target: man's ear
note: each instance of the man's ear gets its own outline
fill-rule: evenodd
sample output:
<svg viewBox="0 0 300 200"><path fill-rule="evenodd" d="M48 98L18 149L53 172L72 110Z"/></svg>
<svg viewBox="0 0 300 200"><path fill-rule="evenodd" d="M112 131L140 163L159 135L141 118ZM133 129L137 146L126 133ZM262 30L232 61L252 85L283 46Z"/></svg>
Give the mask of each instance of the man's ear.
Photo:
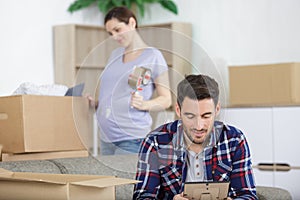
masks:
<svg viewBox="0 0 300 200"><path fill-rule="evenodd" d="M175 111L179 119L181 116L181 114L180 116L181 112L181 109L177 101L175 108Z"/></svg>
<svg viewBox="0 0 300 200"><path fill-rule="evenodd" d="M133 29L135 29L136 25L136 20L132 17L130 17L129 20L128 25L129 23L129 26Z"/></svg>
<svg viewBox="0 0 300 200"><path fill-rule="evenodd" d="M216 106L216 116L218 116L220 112L221 108L221 105L219 101Z"/></svg>

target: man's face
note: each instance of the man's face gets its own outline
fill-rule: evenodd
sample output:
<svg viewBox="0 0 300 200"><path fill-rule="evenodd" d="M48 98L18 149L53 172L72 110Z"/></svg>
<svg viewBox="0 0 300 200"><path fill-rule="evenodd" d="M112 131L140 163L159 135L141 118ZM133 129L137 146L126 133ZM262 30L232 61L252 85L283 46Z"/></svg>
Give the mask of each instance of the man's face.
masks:
<svg viewBox="0 0 300 200"><path fill-rule="evenodd" d="M182 103L181 110L177 104L176 111L178 117L182 119L184 133L190 141L191 140L194 144L198 144L202 145L204 141L208 138L212 130L214 123L216 115L218 114L220 109L220 105L215 106L213 99L194 100L187 97L185 97Z"/></svg>

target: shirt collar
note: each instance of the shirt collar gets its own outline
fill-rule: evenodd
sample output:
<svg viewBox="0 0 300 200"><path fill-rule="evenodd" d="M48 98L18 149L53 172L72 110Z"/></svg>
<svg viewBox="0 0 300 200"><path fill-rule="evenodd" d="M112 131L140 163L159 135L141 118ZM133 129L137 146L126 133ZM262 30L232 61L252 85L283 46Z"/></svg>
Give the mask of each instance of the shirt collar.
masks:
<svg viewBox="0 0 300 200"><path fill-rule="evenodd" d="M211 147L216 146L219 141L221 134L224 130L224 129L227 130L230 128L225 124L224 123L219 121L216 121L215 120L213 129L210 135L210 141L208 145L209 146Z"/></svg>

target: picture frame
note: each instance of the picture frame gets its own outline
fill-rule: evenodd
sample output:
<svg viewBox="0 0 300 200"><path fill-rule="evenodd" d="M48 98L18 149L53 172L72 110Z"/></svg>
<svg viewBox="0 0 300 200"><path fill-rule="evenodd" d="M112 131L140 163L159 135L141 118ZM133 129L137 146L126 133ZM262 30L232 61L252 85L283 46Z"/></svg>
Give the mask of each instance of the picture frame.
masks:
<svg viewBox="0 0 300 200"><path fill-rule="evenodd" d="M186 182L185 184L184 193L184 197L195 200L206 200L227 199L228 194L229 184L231 182Z"/></svg>

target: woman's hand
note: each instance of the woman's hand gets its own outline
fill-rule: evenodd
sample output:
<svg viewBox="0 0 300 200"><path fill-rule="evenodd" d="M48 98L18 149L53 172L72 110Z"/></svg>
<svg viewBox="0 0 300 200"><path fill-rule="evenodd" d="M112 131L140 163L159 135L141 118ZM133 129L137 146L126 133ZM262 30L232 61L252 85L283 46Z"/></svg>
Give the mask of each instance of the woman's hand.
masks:
<svg viewBox="0 0 300 200"><path fill-rule="evenodd" d="M93 108L97 109L98 105L98 102L89 94L85 94L84 97L88 99L90 107Z"/></svg>
<svg viewBox="0 0 300 200"><path fill-rule="evenodd" d="M131 107L132 107L139 110L145 110L145 101L143 100L143 96L141 95L137 92L133 92L131 96Z"/></svg>

